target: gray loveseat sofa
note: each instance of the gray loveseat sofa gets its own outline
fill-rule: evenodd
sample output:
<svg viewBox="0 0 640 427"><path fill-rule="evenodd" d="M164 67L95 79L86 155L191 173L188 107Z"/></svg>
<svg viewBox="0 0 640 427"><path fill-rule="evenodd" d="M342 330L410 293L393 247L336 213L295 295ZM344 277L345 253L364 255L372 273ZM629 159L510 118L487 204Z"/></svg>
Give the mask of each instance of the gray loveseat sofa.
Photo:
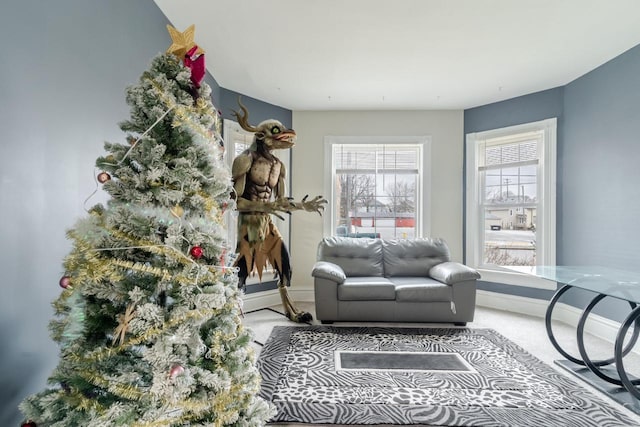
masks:
<svg viewBox="0 0 640 427"><path fill-rule="evenodd" d="M435 322L453 323L461 326L473 320L476 296L476 281L480 276L477 271L462 264L450 261L450 252L444 240L436 238L426 238L407 240L395 240L330 237L322 240L318 246L317 261L313 269L316 317L324 323L339 321Z"/></svg>

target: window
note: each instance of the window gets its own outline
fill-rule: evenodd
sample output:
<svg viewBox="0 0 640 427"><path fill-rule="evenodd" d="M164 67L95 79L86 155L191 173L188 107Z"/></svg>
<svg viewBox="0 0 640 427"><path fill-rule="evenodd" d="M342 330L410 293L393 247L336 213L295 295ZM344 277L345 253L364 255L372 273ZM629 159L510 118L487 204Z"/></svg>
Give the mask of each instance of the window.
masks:
<svg viewBox="0 0 640 427"><path fill-rule="evenodd" d="M556 145L556 118L538 122L482 132L467 135L467 179L466 262L481 270L484 280L503 283L530 285L530 276L524 280L513 272L520 266L555 265L555 175ZM550 283L533 283L534 287L553 288Z"/></svg>
<svg viewBox="0 0 640 427"><path fill-rule="evenodd" d="M224 159L230 169L234 159L251 145L253 138L253 133L243 130L237 122L226 119L224 121ZM238 213L234 210L227 210L224 217L225 225L227 228L228 242L230 247L235 249L237 242L237 223Z"/></svg>
<svg viewBox="0 0 640 427"><path fill-rule="evenodd" d="M325 193L330 204L325 212L325 236L333 236L397 238L412 238L421 236L423 231L428 229L428 218L423 205L428 199L429 182L423 171L424 165L428 164L429 146L427 137L325 137L325 164L330 165L331 171L325 183Z"/></svg>

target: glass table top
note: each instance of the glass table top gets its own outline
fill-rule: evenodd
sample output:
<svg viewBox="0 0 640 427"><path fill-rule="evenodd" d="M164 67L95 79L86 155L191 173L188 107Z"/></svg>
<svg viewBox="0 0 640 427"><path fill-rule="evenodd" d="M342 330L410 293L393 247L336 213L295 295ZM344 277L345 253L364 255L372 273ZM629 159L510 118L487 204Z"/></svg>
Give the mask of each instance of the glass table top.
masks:
<svg viewBox="0 0 640 427"><path fill-rule="evenodd" d="M640 272L626 271L607 267L595 266L518 266L508 268L519 273L529 274L564 285L568 285L597 293L606 295L628 301L640 303Z"/></svg>

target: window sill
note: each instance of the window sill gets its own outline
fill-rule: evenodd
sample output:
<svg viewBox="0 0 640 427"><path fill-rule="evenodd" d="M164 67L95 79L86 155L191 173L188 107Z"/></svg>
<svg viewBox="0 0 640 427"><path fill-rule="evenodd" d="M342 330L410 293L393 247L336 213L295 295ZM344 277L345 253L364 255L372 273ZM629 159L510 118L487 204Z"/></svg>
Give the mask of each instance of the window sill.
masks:
<svg viewBox="0 0 640 427"><path fill-rule="evenodd" d="M478 268L477 270L481 275L480 281L505 284L508 285L521 286L538 289L553 290L557 290L557 283L549 280L539 278L530 274L520 273L508 271L492 269L484 269Z"/></svg>

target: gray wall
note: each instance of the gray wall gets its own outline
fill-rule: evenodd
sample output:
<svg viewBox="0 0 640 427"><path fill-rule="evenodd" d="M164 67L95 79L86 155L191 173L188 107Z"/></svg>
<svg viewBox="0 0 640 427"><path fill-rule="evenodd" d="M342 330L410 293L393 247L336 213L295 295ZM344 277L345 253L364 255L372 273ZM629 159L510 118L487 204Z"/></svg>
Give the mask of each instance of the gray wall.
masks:
<svg viewBox="0 0 640 427"><path fill-rule="evenodd" d="M166 50L171 41L166 29L167 19L152 0L113 0L105 1L67 0L4 0L0 11L0 39L4 41L0 54L0 258L0 266L3 296L0 301L0 360L4 368L0 381L0 426L18 426L21 418L16 406L27 395L43 388L47 377L58 362L58 348L49 337L47 326L53 312L50 305L60 292L58 281L63 274L62 261L71 248L64 232L85 214L83 202L97 188L93 178L95 158L103 154L103 141L124 141L117 123L129 117L129 109L124 100L126 86L136 83L154 56ZM205 80L212 86L214 103L220 108L222 90L209 74ZM99 193L86 204L90 206L106 199ZM274 107L276 114L282 114L282 108ZM264 114L268 113L268 104L264 104Z"/></svg>
<svg viewBox="0 0 640 427"><path fill-rule="evenodd" d="M563 87L559 87L499 102L464 110L464 128L465 134L474 132L478 132L547 119L554 117L558 118L558 128L562 128L563 102ZM561 143L561 135L559 134L557 143Z"/></svg>
<svg viewBox="0 0 640 427"><path fill-rule="evenodd" d="M276 119L289 128L292 126L292 111L281 107L276 106L234 91L223 88L221 90L221 100L219 108L222 112L222 118L227 119L236 120L231 111L240 111L238 99L241 95L241 101L250 113L249 118L249 123L254 126L266 119Z"/></svg>
<svg viewBox="0 0 640 427"><path fill-rule="evenodd" d="M124 99L124 88L136 81L153 56L166 49L171 42L165 27L168 21L151 0L143 1L114 0L108 1L61 0L55 2L31 0L11 0L3 3L0 18L0 38L4 41L0 54L0 206L2 218L0 225L2 286L4 297L0 300L1 360L6 369L2 373L0 426L18 425L20 417L16 406L26 395L42 388L48 375L57 363L58 347L50 340L47 325L53 313L50 303L61 292L57 282L63 273L62 260L71 247L64 233L84 212L83 201L97 188L93 178L95 158L103 154L103 140L123 141L117 124L129 116ZM90 199L89 206L104 199L102 195Z"/></svg>
<svg viewBox="0 0 640 427"><path fill-rule="evenodd" d="M557 208L557 265L586 265L593 264L640 271L640 229L637 225L640 211L640 174L638 166L640 154L640 47L639 45L565 86L471 109L465 111L465 134L554 117L558 117ZM491 291L547 299L551 292L483 282L478 287ZM622 303L609 302L595 312L618 321L629 311ZM592 296L587 293L571 292L565 301L582 308Z"/></svg>
<svg viewBox="0 0 640 427"><path fill-rule="evenodd" d="M561 148L558 174L563 186L557 203L561 208L562 227L558 231L558 262L567 265L603 265L640 272L640 45L630 50L567 85L564 98L564 143ZM608 299L594 311L614 320L622 321L630 309L623 303ZM573 305L584 307L592 295L575 292L568 300Z"/></svg>
<svg viewBox="0 0 640 427"><path fill-rule="evenodd" d="M562 158L562 167L559 172L563 185L561 204L564 221L558 236L560 259L564 264L598 264L640 271L640 45L632 49L566 86L564 103L565 119L564 131L565 137L561 152Z"/></svg>

